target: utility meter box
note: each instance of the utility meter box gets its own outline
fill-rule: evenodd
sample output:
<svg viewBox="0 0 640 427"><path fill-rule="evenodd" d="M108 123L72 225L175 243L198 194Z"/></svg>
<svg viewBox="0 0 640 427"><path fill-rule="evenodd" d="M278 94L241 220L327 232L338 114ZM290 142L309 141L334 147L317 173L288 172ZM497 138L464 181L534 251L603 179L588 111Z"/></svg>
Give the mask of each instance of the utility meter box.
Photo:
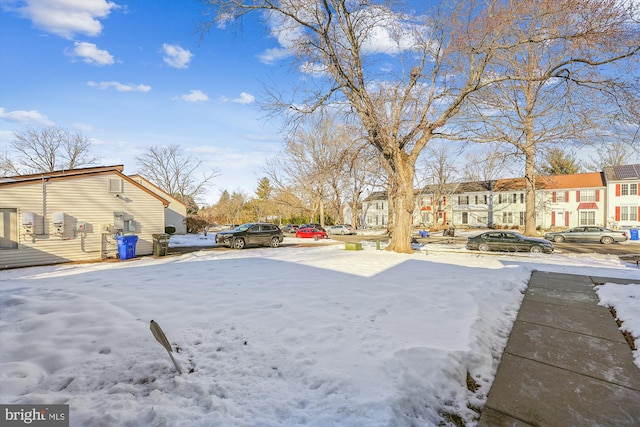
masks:
<svg viewBox="0 0 640 427"><path fill-rule="evenodd" d="M53 213L52 221L55 227L56 226L64 226L64 213L60 212L55 212L57 213Z"/></svg>
<svg viewBox="0 0 640 427"><path fill-rule="evenodd" d="M64 233L64 213L60 212L55 212L57 213L53 213L52 218L53 225L55 233L61 235Z"/></svg>
<svg viewBox="0 0 640 427"><path fill-rule="evenodd" d="M24 226L28 226L33 227L35 222L35 217L33 212L24 212L22 213L21 214L21 224Z"/></svg>
<svg viewBox="0 0 640 427"><path fill-rule="evenodd" d="M114 228L117 230L124 230L124 212L114 212Z"/></svg>
<svg viewBox="0 0 640 427"><path fill-rule="evenodd" d="M77 221L76 226L77 231L79 231L83 232L87 230L87 224L84 222L78 222Z"/></svg>

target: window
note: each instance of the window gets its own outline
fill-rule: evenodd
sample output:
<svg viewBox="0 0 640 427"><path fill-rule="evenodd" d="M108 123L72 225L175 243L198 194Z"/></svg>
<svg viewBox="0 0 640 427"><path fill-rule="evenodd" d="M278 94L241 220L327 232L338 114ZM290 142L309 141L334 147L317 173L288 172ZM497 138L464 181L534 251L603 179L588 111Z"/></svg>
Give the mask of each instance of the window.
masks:
<svg viewBox="0 0 640 427"><path fill-rule="evenodd" d="M503 216L502 220L503 224L513 224L513 212L503 212Z"/></svg>
<svg viewBox="0 0 640 427"><path fill-rule="evenodd" d="M519 224L520 226L524 226L525 224L525 213L524 211L520 211L519 214Z"/></svg>
<svg viewBox="0 0 640 427"><path fill-rule="evenodd" d="M563 203L566 202L565 198L565 194L567 194L563 191L560 191L555 193L555 201L559 203Z"/></svg>
<svg viewBox="0 0 640 427"><path fill-rule="evenodd" d="M468 205L469 203L469 196L468 196L464 195L466 196L458 196L458 204L461 205Z"/></svg>
<svg viewBox="0 0 640 427"><path fill-rule="evenodd" d="M637 212L638 214L638 207L636 206L621 206L620 213L620 220L623 221L637 221L638 219Z"/></svg>
<svg viewBox="0 0 640 427"><path fill-rule="evenodd" d="M595 211L580 211L579 224L587 226L588 225L595 225L596 213Z"/></svg>
<svg viewBox="0 0 640 427"><path fill-rule="evenodd" d="M487 204L487 195L476 195L475 198L475 203L476 205L483 204Z"/></svg>
<svg viewBox="0 0 640 427"><path fill-rule="evenodd" d="M462 224L466 224L470 223L468 221L468 214L467 212L463 212L462 215Z"/></svg>
<svg viewBox="0 0 640 427"><path fill-rule="evenodd" d="M621 184L621 195L629 195L629 184Z"/></svg>
<svg viewBox="0 0 640 427"><path fill-rule="evenodd" d="M0 208L0 250L18 249L18 230L17 209L9 208Z"/></svg>
<svg viewBox="0 0 640 427"><path fill-rule="evenodd" d="M595 202L596 200L596 190L581 190L580 193L580 201L585 202Z"/></svg>

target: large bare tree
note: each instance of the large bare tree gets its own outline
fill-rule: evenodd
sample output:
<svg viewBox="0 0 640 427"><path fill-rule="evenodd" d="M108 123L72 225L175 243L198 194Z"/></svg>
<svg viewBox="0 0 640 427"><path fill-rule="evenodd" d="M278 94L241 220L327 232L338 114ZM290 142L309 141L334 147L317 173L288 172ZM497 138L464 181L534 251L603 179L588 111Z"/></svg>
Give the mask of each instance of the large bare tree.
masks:
<svg viewBox="0 0 640 427"><path fill-rule="evenodd" d="M301 124L287 137L282 155L268 161L265 170L278 189L293 187L300 198L308 200L313 214L319 213L321 226L325 224L325 207L331 195L340 200L343 183L341 176L341 170L346 148L340 126L336 126L330 117L318 115L308 116L305 122ZM336 207L334 202L334 215L338 215L341 203Z"/></svg>
<svg viewBox="0 0 640 427"><path fill-rule="evenodd" d="M5 175L14 175L44 172L67 169L73 169L93 165L98 161L98 157L91 155L91 144L89 138L78 132L73 133L57 127L46 127L42 128L30 128L23 131L14 133L14 137L9 144L9 149L4 154L0 154L0 171Z"/></svg>
<svg viewBox="0 0 640 427"><path fill-rule="evenodd" d="M464 0L442 2L429 9L426 3L406 4L368 0L201 0L210 7L207 12L216 18L204 24L204 31L254 12L262 13L267 19L273 35L284 41L286 47L292 54L293 63L311 76L294 94L290 101L285 101L286 93L273 91L280 106L290 113L308 114L328 104L345 105L345 111L356 116L368 142L382 154L389 179L390 228L392 239L387 249L399 252L411 252L410 236L414 204L414 178L416 161L428 142L446 131L446 125L458 112L466 96L503 75L485 79L485 71L501 34L501 22L489 19L501 2ZM378 62L382 57L389 61L382 66Z"/></svg>
<svg viewBox="0 0 640 427"><path fill-rule="evenodd" d="M510 77L474 93L464 116L464 124L476 135L471 137L478 141L496 141L514 146L523 158L526 190L525 235L536 235L535 188L537 166L536 156L551 145L560 145L565 150L577 143L591 141L598 133L598 129L626 115L637 101L638 88L637 83L637 55L640 49L640 26L637 18L640 14L640 2L617 0L532 0L524 2L506 1L499 13L491 18L508 22L511 28L505 31L499 41L511 48L496 51L491 72Z"/></svg>
<svg viewBox="0 0 640 427"><path fill-rule="evenodd" d="M169 145L167 146L153 146L136 158L139 165L139 173L169 194L186 203L196 200L206 192L210 183L220 173L215 169L206 170L202 168L202 160L184 154L179 145Z"/></svg>

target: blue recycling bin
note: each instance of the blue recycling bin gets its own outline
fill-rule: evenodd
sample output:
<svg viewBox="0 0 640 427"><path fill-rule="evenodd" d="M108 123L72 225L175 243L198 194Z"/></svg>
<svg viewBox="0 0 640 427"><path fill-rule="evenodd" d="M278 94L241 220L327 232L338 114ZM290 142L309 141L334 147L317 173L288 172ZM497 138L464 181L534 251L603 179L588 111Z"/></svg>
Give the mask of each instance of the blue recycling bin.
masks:
<svg viewBox="0 0 640 427"><path fill-rule="evenodd" d="M421 238L429 237L429 231L427 230L422 230L418 232L420 233L419 234Z"/></svg>
<svg viewBox="0 0 640 427"><path fill-rule="evenodd" d="M128 259L135 258L136 255L135 250L138 237L137 235L124 235L120 236L116 236L119 258L122 260Z"/></svg>
<svg viewBox="0 0 640 427"><path fill-rule="evenodd" d="M633 228L631 229L630 230L630 239L633 240L639 240L639 230L634 228Z"/></svg>

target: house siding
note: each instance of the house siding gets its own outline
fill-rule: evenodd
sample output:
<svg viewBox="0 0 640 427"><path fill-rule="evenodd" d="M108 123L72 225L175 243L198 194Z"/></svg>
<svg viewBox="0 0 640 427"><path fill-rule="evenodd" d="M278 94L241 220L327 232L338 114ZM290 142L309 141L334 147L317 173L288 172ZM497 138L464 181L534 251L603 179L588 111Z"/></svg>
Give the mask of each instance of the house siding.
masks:
<svg viewBox="0 0 640 427"><path fill-rule="evenodd" d="M165 209L165 226L173 225L176 229L175 234L181 234L183 235L187 233L186 219L187 217L187 206L183 203L139 175L134 175L130 177L151 191L159 195L169 201L169 205Z"/></svg>
<svg viewBox="0 0 640 427"><path fill-rule="evenodd" d="M18 249L0 249L0 268L7 268L51 264L73 261L90 261L117 257L117 242L114 233L102 233L102 226L114 224L114 212L123 212L130 218L134 219L138 226L133 234L139 236L136 248L136 255L147 255L153 253L153 241L152 234L164 232L164 205L162 200L151 195L141 188L124 179L122 175L114 172L95 175L86 175L20 183L0 187L0 208L17 209L17 224L11 224L18 229ZM21 213L33 212L35 221L32 234L26 234L21 224ZM53 213L64 213L64 232L60 235L56 233L52 223ZM108 191L109 179L122 179L123 189L119 199L115 194ZM85 222L86 231L77 231L77 222Z"/></svg>

